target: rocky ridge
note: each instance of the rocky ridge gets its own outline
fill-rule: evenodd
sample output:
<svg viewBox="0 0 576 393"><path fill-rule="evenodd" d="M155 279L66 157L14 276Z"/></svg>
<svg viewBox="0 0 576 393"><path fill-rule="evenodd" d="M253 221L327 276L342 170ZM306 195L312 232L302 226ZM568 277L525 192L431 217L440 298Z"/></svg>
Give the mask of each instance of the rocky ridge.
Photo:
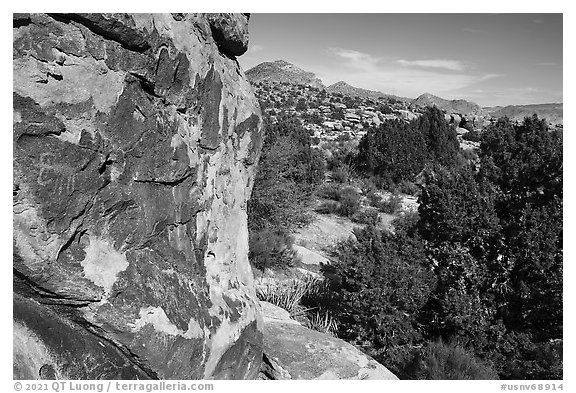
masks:
<svg viewBox="0 0 576 393"><path fill-rule="evenodd" d="M306 71L284 60L277 60L272 62L264 62L252 68L246 72L246 75L251 82L264 82L262 81L284 83L298 85L307 85L315 88L326 89L322 82L314 73Z"/></svg>
<svg viewBox="0 0 576 393"><path fill-rule="evenodd" d="M507 117L514 121L521 121L526 117L532 116L533 114L537 114L539 118L543 118L547 119L549 123L554 125L559 124L563 124L563 103L551 103L547 104L514 105L502 107L498 107L482 108L494 118Z"/></svg>
<svg viewBox="0 0 576 393"><path fill-rule="evenodd" d="M338 93L343 95L356 96L364 98L378 99L380 98L396 100L402 102L411 102L412 99L384 93L379 91L365 89L352 86L347 83L343 81L339 81L327 87L327 91L331 93Z"/></svg>
<svg viewBox="0 0 576 393"><path fill-rule="evenodd" d="M472 102L460 99L456 100L448 100L428 93L424 93L411 102L410 107L412 109L428 106L436 106L440 109L448 113L454 113L466 116L481 117L485 116L485 114L481 107L477 104Z"/></svg>

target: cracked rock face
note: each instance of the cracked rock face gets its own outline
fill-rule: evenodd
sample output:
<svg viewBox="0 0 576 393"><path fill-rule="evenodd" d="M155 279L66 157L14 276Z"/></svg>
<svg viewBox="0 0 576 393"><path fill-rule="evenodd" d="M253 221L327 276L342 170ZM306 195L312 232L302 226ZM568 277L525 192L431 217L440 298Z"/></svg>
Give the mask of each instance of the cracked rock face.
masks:
<svg viewBox="0 0 576 393"><path fill-rule="evenodd" d="M14 379L147 379L256 378L262 357L262 324L247 256L248 246L246 207L262 142L262 121L257 101L235 58L247 43L247 19L245 15L161 14L13 14L13 81Z"/></svg>

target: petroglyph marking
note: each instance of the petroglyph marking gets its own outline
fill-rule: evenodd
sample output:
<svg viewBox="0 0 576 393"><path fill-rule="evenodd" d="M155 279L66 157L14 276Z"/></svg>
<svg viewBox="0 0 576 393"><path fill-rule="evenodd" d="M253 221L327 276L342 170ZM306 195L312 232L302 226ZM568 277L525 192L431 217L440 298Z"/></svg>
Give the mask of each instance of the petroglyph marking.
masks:
<svg viewBox="0 0 576 393"><path fill-rule="evenodd" d="M57 163L55 154L50 152L40 154L40 168L37 180L38 185L43 186L49 186L55 183L54 188L58 194L71 194L75 187L75 173L73 168L66 164Z"/></svg>

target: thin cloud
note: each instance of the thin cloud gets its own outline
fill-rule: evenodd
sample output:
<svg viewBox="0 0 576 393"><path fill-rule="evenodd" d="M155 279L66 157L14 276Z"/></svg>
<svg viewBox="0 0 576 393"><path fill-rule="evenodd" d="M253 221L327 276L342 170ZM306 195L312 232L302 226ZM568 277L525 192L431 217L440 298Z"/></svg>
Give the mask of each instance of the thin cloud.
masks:
<svg viewBox="0 0 576 393"><path fill-rule="evenodd" d="M465 64L460 61L454 60L439 59L417 60L409 60L401 59L396 62L403 66L411 67L434 68L439 68L454 71L462 71L466 69Z"/></svg>
<svg viewBox="0 0 576 393"><path fill-rule="evenodd" d="M259 52L265 49L264 48L264 47L260 45L254 44L256 45L251 45L248 50L248 53L254 53Z"/></svg>
<svg viewBox="0 0 576 393"><path fill-rule="evenodd" d="M544 21L540 19L533 19L533 21L532 19L533 23L540 24L544 23Z"/></svg>
<svg viewBox="0 0 576 393"><path fill-rule="evenodd" d="M491 87L480 91L475 90L461 92L480 105L489 106L494 106L498 105L503 106L515 104L514 105L555 102L562 102L562 91L536 89L532 87L513 88Z"/></svg>
<svg viewBox="0 0 576 393"><path fill-rule="evenodd" d="M462 31L465 32L471 33L475 34L484 33L484 30L477 29L471 28L463 28Z"/></svg>
<svg viewBox="0 0 576 393"><path fill-rule="evenodd" d="M503 74L493 73L490 73L482 75L478 78L478 81L484 81L496 78L502 77L504 76Z"/></svg>
<svg viewBox="0 0 576 393"><path fill-rule="evenodd" d="M385 92L396 92L400 95L415 97L425 92L436 93L438 94L467 88L481 82L502 76L498 74L472 74L466 71L464 63L452 60L419 60L410 62L406 60L387 61L386 59L356 50L332 47L327 50L328 54L338 59L337 63L320 67L315 67L313 71L327 84L331 84L343 79L353 85L358 87ZM446 68L454 72L446 73ZM408 67L408 63L414 66Z"/></svg>
<svg viewBox="0 0 576 393"><path fill-rule="evenodd" d="M347 61L349 66L356 68L363 69L370 69L377 66L376 65L380 62L381 58L373 56L372 55L354 50L335 47L330 47L332 48L328 48L328 52L341 58Z"/></svg>

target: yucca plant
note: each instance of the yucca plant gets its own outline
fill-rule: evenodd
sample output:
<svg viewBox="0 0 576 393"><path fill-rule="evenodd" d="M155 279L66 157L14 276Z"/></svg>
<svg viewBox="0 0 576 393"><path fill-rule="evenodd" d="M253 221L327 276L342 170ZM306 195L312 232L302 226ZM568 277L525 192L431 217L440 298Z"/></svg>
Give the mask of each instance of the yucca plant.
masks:
<svg viewBox="0 0 576 393"><path fill-rule="evenodd" d="M337 335L337 323L330 313L317 310L316 312L308 316L309 324L309 328L320 332L326 334L336 337Z"/></svg>
<svg viewBox="0 0 576 393"><path fill-rule="evenodd" d="M307 275L299 279L294 279L286 283L274 284L268 284L264 287L257 288L257 295L260 300L269 302L288 311L293 318L305 316L306 308L300 304L301 299L306 295L315 291L322 281L321 279L314 276Z"/></svg>

